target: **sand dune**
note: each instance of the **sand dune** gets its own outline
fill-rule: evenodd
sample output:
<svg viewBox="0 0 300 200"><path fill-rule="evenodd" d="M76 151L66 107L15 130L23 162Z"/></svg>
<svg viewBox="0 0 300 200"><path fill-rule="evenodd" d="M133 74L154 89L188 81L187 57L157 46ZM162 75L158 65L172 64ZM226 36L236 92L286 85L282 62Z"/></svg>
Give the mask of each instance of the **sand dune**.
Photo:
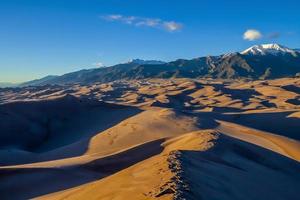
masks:
<svg viewBox="0 0 300 200"><path fill-rule="evenodd" d="M85 198L92 199L125 199L129 197L133 199L172 199L175 194L175 190L178 183L173 179L177 177L177 175L172 169L171 162L176 162L172 156L176 151L185 150L191 150L204 151L212 147L214 143L210 142L217 137L213 131L196 131L161 142L158 146L161 146L165 149L160 153L133 166L123 170L111 176L98 181L87 184L70 190L59 192L55 194L42 197L40 199L81 199Z"/></svg>
<svg viewBox="0 0 300 200"><path fill-rule="evenodd" d="M22 162L27 155L29 162L41 160L50 160L76 156L82 155L87 150L89 139L98 133L131 116L141 112L141 109L126 106L116 105L85 99L79 99L68 95L62 98L52 100L35 102L20 102L5 104L0 106L0 112L4 120L0 120L0 128L2 131L0 137L1 138L0 147L6 151L11 151L14 156L21 154L22 160L14 160L10 158L9 154L4 153L0 160L2 165ZM75 148L65 148L75 143L81 143Z"/></svg>
<svg viewBox="0 0 300 200"><path fill-rule="evenodd" d="M199 199L199 197L206 199L251 199L263 199L267 198L278 199L291 198L298 194L299 180L298 172L300 168L300 164L277 154L223 135L217 134L211 131L189 133L169 140L163 143L164 151L159 154L132 166L106 178L74 188L41 197L37 199L124 199L129 196L133 199ZM290 190L282 189L283 185ZM263 194L257 192L257 191L266 192Z"/></svg>
<svg viewBox="0 0 300 200"><path fill-rule="evenodd" d="M218 121L221 125L216 129L223 133L227 135L259 146L265 148L293 159L297 161L300 161L300 142L286 137L262 131L257 130L228 122L222 121Z"/></svg>
<svg viewBox="0 0 300 200"><path fill-rule="evenodd" d="M129 199L204 199L296 199L300 185L300 142L300 102L300 79L293 78L264 81L237 81L202 79L197 80L185 79L150 79L135 81L117 81L105 84L57 86L48 86L0 89L0 199Z"/></svg>

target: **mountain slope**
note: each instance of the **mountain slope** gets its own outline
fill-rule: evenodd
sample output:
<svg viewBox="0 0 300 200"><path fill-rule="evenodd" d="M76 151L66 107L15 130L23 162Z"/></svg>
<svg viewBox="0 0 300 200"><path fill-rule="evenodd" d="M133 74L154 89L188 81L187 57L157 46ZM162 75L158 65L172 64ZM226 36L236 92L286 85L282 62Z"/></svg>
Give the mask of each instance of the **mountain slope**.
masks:
<svg viewBox="0 0 300 200"><path fill-rule="evenodd" d="M55 79L59 77L59 76L50 75L45 77L44 77L40 79L36 79L31 81L25 82L19 85L19 86L23 86L36 85L44 85L48 83L46 82L52 81L50 80Z"/></svg>
<svg viewBox="0 0 300 200"><path fill-rule="evenodd" d="M154 65L161 64L165 64L166 62L155 60L149 60L137 59L133 59L128 62L129 63L133 63L141 65Z"/></svg>
<svg viewBox="0 0 300 200"><path fill-rule="evenodd" d="M179 78L177 77L194 78L207 77L229 79L241 78L256 79L263 79L278 78L294 76L300 72L300 52L277 44L264 44L262 45L256 45L241 52L225 54L220 56L211 56L201 57L189 60L181 59L166 63L159 61L146 61L137 59L130 62L116 65L110 67L85 70L70 73L60 76L47 79L42 79L31 82L24 83L23 85L67 84L71 84L75 83L86 84L90 84L96 82L106 82L124 79L128 80L146 78Z"/></svg>

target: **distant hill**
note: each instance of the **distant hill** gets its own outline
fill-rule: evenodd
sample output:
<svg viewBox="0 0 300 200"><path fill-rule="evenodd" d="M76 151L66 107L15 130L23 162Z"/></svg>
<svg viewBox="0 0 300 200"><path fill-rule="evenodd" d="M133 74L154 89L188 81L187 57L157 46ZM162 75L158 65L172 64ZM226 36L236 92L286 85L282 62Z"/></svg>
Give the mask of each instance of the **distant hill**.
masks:
<svg viewBox="0 0 300 200"><path fill-rule="evenodd" d="M25 82L19 85L19 86L23 86L36 85L43 85L48 84L46 83L52 80L52 79L55 80L53 79L60 77L58 76L50 75L45 77L44 77L40 79L36 79L31 81Z"/></svg>
<svg viewBox="0 0 300 200"><path fill-rule="evenodd" d="M189 60L185 59L178 59L178 60L166 63L161 61L148 61L137 59L131 61L127 63L120 64L109 67L83 70L65 74L61 76L50 76L40 79L24 83L21 85L35 85L58 84L72 84L74 83L87 84L95 82L105 82L123 79L161 78L178 78L182 77L193 78L207 77L229 79L243 78L252 79L268 79L294 76L300 72L300 53L298 50L292 49L276 44L264 44L262 45L255 45L241 52L230 53L218 56L211 56L201 57Z"/></svg>

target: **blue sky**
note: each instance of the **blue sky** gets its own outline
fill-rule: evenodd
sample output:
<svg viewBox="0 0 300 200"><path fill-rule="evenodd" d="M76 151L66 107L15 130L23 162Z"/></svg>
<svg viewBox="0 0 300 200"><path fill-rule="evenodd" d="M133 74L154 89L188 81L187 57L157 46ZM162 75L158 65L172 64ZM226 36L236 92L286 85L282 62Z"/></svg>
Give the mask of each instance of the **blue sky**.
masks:
<svg viewBox="0 0 300 200"><path fill-rule="evenodd" d="M300 17L299 13L300 1L296 0L274 1L250 0L252 1L224 0L138 0L0 0L0 82L19 82L42 77L51 74L61 74L85 68L91 68L103 65L107 66L126 61L132 58L155 59L168 61L180 58L191 58L209 55L216 55L228 52L242 50L254 44L275 42L289 47L300 48ZM248 30L246 37L243 35Z"/></svg>

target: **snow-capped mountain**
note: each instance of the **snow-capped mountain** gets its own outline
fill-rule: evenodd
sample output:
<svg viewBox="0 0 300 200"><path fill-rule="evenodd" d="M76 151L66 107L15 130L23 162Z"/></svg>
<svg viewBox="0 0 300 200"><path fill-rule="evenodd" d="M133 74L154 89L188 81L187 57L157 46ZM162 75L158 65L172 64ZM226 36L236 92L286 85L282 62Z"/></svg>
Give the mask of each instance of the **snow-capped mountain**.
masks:
<svg viewBox="0 0 300 200"><path fill-rule="evenodd" d="M296 50L294 50L278 44L263 44L259 45L255 45L241 52L240 53L244 55L267 55L271 54L272 55L276 55L289 54L295 57L298 56L299 52Z"/></svg>
<svg viewBox="0 0 300 200"><path fill-rule="evenodd" d="M97 82L106 82L124 79L130 80L146 78L177 78L175 77L197 78L206 77L232 79L238 78L257 79L266 79L287 77L291 77L300 73L300 54L297 50L288 48L277 44L264 44L253 46L241 52L229 53L216 56L206 56L188 60L189 59L180 59L166 63L161 61L134 59L129 62L123 63L108 67L91 69L87 70L82 70L65 74L60 76L52 76L28 82L22 84L22 86L33 85L60 84L91 84Z"/></svg>
<svg viewBox="0 0 300 200"><path fill-rule="evenodd" d="M167 63L162 61L156 60L150 60L136 59L132 59L127 63L132 63L142 65L157 65L164 64Z"/></svg>

